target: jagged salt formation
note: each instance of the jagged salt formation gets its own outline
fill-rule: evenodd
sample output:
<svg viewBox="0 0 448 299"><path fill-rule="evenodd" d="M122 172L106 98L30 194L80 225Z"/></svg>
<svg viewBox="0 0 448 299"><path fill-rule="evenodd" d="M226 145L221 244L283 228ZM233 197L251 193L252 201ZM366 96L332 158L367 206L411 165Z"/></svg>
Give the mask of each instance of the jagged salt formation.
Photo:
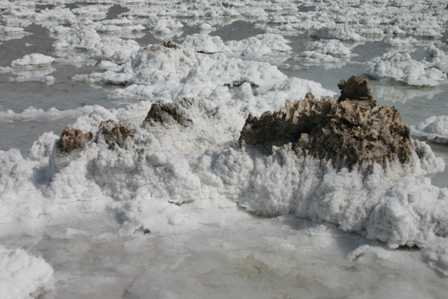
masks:
<svg viewBox="0 0 448 299"><path fill-rule="evenodd" d="M298 216L334 223L345 230L360 232L369 238L384 241L393 247L403 245L424 247L435 238L446 237L445 214L448 204L447 190L432 186L429 180L420 175L442 169L444 165L440 159L436 159L427 145L410 139L408 127L402 123L397 112L393 108L376 105L369 93L365 79L352 78L341 85L342 93L338 101L330 99L318 100L309 97L301 101L286 104L285 108L277 112L264 114L258 118L248 117L240 137L240 142L247 145L242 152L228 151L227 162L222 165L234 183L241 184L238 199L239 205L254 213L267 216L293 213ZM368 172L352 166L369 164ZM261 146L270 148L271 155L257 149ZM255 149L248 145L258 145Z"/></svg>
<svg viewBox="0 0 448 299"><path fill-rule="evenodd" d="M342 230L360 233L371 239L381 240L393 247L404 245L425 247L437 238L445 238L448 229L445 225L448 206L448 191L431 185L430 180L422 175L444 169L443 160L435 157L428 145L411 139L408 131L395 110L377 105L371 96L365 79L353 78L341 85L342 93L338 101L327 98L319 99L308 98L289 106L289 112L273 113L280 121L264 124L268 134L251 134L247 122L240 139L249 144L269 144L270 154L247 145L240 149L229 143L235 135L230 128L235 125L230 115L238 112L198 100L182 99L170 104L153 104L141 128L137 129L131 146L123 150L105 151L96 145L86 148L86 154L94 150L98 153L88 158L89 179L101 186L101 193L124 203L132 203L126 210L127 218L148 227L156 226L151 206L163 207L167 203L183 204L197 202L212 198L224 200L231 199L247 210L259 215L270 216L289 214L337 224ZM304 115L291 113L294 107L315 115L308 124L307 144L297 127L287 128L287 120L298 120ZM324 154L338 156L343 149L353 152L348 159L339 159L337 167ZM369 169L352 167L367 162ZM330 149L321 143L331 144ZM329 133L321 135L327 128ZM304 120L301 127L306 127Z"/></svg>
<svg viewBox="0 0 448 299"><path fill-rule="evenodd" d="M316 100L312 95L307 95L303 101L289 102L279 111L273 113L267 112L258 117L249 116L240 136L240 143L255 145L274 145L281 146L291 142L296 152L308 154L318 159L331 160L336 168L349 167L350 169L354 166L377 163L383 165L395 160L405 163L409 162L413 148L409 133L409 129L400 119L398 111L391 107L377 105L371 95L367 85L367 78L353 77L346 82L340 82L341 95L338 101L331 99Z"/></svg>

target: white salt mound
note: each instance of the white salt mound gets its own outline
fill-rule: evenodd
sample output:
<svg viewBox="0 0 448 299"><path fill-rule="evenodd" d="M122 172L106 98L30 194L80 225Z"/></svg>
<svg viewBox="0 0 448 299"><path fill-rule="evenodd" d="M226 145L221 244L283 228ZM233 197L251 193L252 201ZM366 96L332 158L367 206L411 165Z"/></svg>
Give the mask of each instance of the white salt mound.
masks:
<svg viewBox="0 0 448 299"><path fill-rule="evenodd" d="M444 115L439 116L432 116L428 118L422 122L416 125L411 127L412 134L417 137L428 140L432 142L444 144L448 144L448 116Z"/></svg>
<svg viewBox="0 0 448 299"><path fill-rule="evenodd" d="M32 68L45 67L50 66L55 60L55 58L38 53L32 53L34 54L30 54L26 55L19 59L12 61L11 65L13 68L34 67Z"/></svg>
<svg viewBox="0 0 448 299"><path fill-rule="evenodd" d="M42 258L33 256L21 249L10 250L4 247L0 246L0 298L5 299L35 299L52 290L54 281L53 276L53 270L51 266L45 262Z"/></svg>
<svg viewBox="0 0 448 299"><path fill-rule="evenodd" d="M434 241L431 245L424 249L422 255L427 264L441 275L448 276L448 243L446 239L439 239Z"/></svg>
<svg viewBox="0 0 448 299"><path fill-rule="evenodd" d="M382 57L375 58L369 65L368 74L377 79L385 78L389 78L414 86L436 86L441 84L447 80L447 75L431 64L425 61L416 61L407 53L393 52L385 53Z"/></svg>
<svg viewBox="0 0 448 299"><path fill-rule="evenodd" d="M328 40L322 40L316 41L311 43L309 49L300 54L300 59L304 61L298 61L299 63L303 63L306 65L321 65L323 64L327 66L331 65L338 66L347 61L352 57L351 48L340 41L333 39Z"/></svg>

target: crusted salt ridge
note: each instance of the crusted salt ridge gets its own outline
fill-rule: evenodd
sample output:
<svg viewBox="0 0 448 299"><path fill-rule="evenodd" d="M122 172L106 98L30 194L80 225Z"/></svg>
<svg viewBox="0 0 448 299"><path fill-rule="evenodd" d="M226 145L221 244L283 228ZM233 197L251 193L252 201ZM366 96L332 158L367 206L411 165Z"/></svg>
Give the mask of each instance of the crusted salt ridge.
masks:
<svg viewBox="0 0 448 299"><path fill-rule="evenodd" d="M416 143L417 150L427 152L422 160L415 155L411 164L405 168L398 163L392 163L385 169L378 165L368 176L357 170L347 170L337 171L331 165L312 158L298 157L292 149L276 149L272 155L256 154L247 149L242 152L230 149L223 153L212 171L218 176L222 176L223 187L227 187L230 193L240 206L255 214L269 216L292 214L317 221L324 221L337 224L342 230L361 233L370 239L380 240L392 247L404 245L411 246L424 246L440 231L434 226L447 220L441 211L447 211L447 190L432 186L429 179L418 176L425 173L425 169L431 172L443 167L443 161L434 157L427 145ZM237 185L237 191L230 192Z"/></svg>
<svg viewBox="0 0 448 299"><path fill-rule="evenodd" d="M20 249L13 250L0 246L0 266L2 270L0 274L0 294L3 299L30 299L39 298L52 290L54 282L53 274L53 270L51 266L45 262L42 258L31 255L24 250Z"/></svg>

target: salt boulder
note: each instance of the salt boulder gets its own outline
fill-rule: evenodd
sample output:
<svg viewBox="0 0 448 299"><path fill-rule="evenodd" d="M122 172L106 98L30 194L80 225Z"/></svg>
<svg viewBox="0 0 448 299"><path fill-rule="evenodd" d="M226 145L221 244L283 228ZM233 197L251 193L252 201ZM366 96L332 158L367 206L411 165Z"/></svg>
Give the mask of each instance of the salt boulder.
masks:
<svg viewBox="0 0 448 299"><path fill-rule="evenodd" d="M11 66L14 68L30 68L49 67L55 60L55 58L45 55L38 53L33 53L24 56L11 62Z"/></svg>

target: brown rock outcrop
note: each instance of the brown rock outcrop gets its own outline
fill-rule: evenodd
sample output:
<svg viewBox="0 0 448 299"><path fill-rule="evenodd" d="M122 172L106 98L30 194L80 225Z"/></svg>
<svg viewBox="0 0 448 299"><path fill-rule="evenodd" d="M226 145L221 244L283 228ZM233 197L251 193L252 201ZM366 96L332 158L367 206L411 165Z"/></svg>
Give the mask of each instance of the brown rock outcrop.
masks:
<svg viewBox="0 0 448 299"><path fill-rule="evenodd" d="M377 103L373 98L371 91L368 84L368 79L364 76L351 76L347 81L343 81L339 82L338 86L341 91L341 94L337 102L341 102L346 100L355 101L359 103L363 103L373 105Z"/></svg>
<svg viewBox="0 0 448 299"><path fill-rule="evenodd" d="M398 160L402 163L409 162L412 151L412 143L410 138L409 129L401 120L398 111L392 107L377 105L370 94L367 82L364 78L352 77L348 81L339 83L342 94L337 101L330 98L319 100L308 94L303 101L287 102L281 110L274 112L266 112L259 117L249 116L242 130L240 137L240 144L258 145L269 148L274 145L280 146L291 142L297 154L311 155L317 159L331 160L338 169L345 167L352 168L356 165L369 165L376 163L384 165L386 161Z"/></svg>
<svg viewBox="0 0 448 299"><path fill-rule="evenodd" d="M135 131L130 129L127 127L111 120L107 120L100 123L98 127L98 131L96 135L91 132L85 132L81 130L73 128L65 128L62 132L60 138L56 144L57 150L62 153L68 154L76 150L83 149L87 143L92 141L97 143L102 139L112 150L116 146L124 147L127 140L134 137Z"/></svg>
<svg viewBox="0 0 448 299"><path fill-rule="evenodd" d="M58 150L63 153L69 153L75 150L82 149L87 143L93 139L93 134L90 132L85 132L81 130L72 128L65 128L62 132L60 138L56 144Z"/></svg>
<svg viewBox="0 0 448 299"><path fill-rule="evenodd" d="M102 138L110 148L115 148L115 146L124 147L128 139L132 139L134 137L135 131L130 129L123 125L111 120L103 121L99 124L99 129L95 139L96 143Z"/></svg>
<svg viewBox="0 0 448 299"><path fill-rule="evenodd" d="M173 49L177 49L178 47L178 45L172 41L170 40L166 40L168 41L163 41L162 44L163 47Z"/></svg>
<svg viewBox="0 0 448 299"><path fill-rule="evenodd" d="M172 124L179 124L185 127L189 126L194 122L189 118L185 110L186 108L191 107L192 103L190 99L185 98L173 103L154 103L151 108L146 117L143 123L144 126L149 125L161 124L166 126Z"/></svg>

